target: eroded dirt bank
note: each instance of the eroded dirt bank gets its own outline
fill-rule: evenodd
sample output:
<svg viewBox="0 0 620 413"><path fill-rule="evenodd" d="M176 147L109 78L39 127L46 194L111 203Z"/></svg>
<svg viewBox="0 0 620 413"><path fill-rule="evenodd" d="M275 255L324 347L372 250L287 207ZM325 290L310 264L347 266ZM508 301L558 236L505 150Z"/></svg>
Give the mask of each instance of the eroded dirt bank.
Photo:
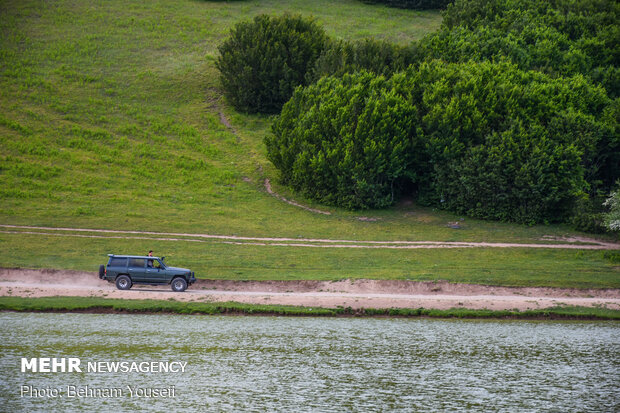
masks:
<svg viewBox="0 0 620 413"><path fill-rule="evenodd" d="M85 296L127 299L174 299L180 301L200 301L221 302L232 301L257 304L276 304L335 308L339 306L356 308L429 308L438 309L461 308L503 310L520 310L548 308L559 305L584 306L589 307L600 306L612 309L620 309L620 289L587 290L548 288L514 288L440 282L427 282L384 280L296 281L256 281L200 280L183 293L174 293L166 286L134 286L130 291L120 291L111 283L99 280L96 273L61 270L0 269L0 296L38 297L51 296Z"/></svg>

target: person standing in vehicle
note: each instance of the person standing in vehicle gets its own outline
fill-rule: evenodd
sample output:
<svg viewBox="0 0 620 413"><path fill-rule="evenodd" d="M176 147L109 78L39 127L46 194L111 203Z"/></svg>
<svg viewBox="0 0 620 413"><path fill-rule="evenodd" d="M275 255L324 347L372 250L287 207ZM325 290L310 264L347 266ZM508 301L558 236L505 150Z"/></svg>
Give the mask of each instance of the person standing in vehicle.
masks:
<svg viewBox="0 0 620 413"><path fill-rule="evenodd" d="M147 260L147 266L149 267L153 267L153 261L155 260L149 259L151 260ZM153 251L151 250L149 250L148 255L150 257L154 256L153 255Z"/></svg>

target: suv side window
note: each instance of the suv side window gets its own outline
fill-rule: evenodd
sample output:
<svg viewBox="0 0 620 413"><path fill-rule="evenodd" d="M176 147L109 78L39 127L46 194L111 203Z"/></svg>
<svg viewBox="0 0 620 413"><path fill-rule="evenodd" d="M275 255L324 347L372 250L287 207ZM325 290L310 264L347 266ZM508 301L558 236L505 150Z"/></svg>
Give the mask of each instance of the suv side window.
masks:
<svg viewBox="0 0 620 413"><path fill-rule="evenodd" d="M145 266L145 259L137 258L131 258L129 261L129 267L138 268L144 268Z"/></svg>
<svg viewBox="0 0 620 413"><path fill-rule="evenodd" d="M111 258L108 264L109 267L125 267L127 263L127 259L126 258L122 258L114 257L112 258Z"/></svg>

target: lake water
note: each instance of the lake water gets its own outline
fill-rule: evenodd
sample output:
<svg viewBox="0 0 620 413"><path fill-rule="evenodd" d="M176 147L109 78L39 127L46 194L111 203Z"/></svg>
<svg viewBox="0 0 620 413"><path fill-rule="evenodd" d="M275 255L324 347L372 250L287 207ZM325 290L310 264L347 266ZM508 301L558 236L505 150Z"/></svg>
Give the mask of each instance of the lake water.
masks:
<svg viewBox="0 0 620 413"><path fill-rule="evenodd" d="M399 319L304 318L154 315L63 314L0 313L0 411L120 411L137 410L168 411L473 411L620 411L620 324L616 322L571 322ZM185 372L95 372L85 370L89 362L137 362L185 362ZM37 357L79 358L82 372L21 372L21 359ZM138 397L127 390L127 385L134 389L160 389L159 397ZM104 395L102 389L121 388L122 394ZM33 397L56 389L58 397ZM81 395L70 394L69 389L87 392Z"/></svg>

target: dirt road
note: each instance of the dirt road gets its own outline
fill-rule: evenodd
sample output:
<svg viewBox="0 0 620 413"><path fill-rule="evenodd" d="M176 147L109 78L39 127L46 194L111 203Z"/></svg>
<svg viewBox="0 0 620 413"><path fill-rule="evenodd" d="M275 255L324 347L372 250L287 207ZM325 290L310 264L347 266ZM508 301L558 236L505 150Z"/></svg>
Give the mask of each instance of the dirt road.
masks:
<svg viewBox="0 0 620 413"><path fill-rule="evenodd" d="M192 242L212 242L238 245L325 248L356 248L389 249L451 248L541 248L564 249L615 250L620 250L620 244L601 241L595 239L579 237L567 238L558 238L546 236L540 239L538 243L510 243L455 241L407 241L397 240L377 241L303 238L265 237L248 237L210 234L190 233L173 233L142 231L77 228L69 228L5 225L0 224L0 233L9 234L26 234L47 236L89 238L128 239L143 239L165 241Z"/></svg>
<svg viewBox="0 0 620 413"><path fill-rule="evenodd" d="M200 280L183 293L174 293L168 287L136 286L128 291L118 291L113 284L99 280L95 273L55 270L0 269L0 296L40 297L49 296L79 296L127 299L174 299L180 301L238 302L260 304L275 304L335 308L339 306L356 308L433 308L437 309L462 308L502 310L516 310L539 309L562 305L594 307L599 306L620 310L620 289L588 290L545 288L520 288L498 287L440 282L425 282L382 280L347 280L334 282L324 281L284 281L248 282L217 280Z"/></svg>

